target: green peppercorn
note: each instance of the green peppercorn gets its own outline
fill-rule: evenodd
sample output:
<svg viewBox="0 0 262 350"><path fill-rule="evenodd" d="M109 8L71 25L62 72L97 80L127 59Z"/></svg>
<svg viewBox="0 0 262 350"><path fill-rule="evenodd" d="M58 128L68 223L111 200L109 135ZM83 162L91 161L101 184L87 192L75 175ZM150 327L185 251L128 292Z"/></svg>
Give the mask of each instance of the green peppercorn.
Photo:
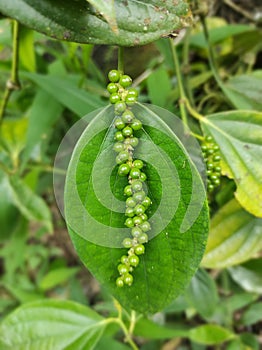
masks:
<svg viewBox="0 0 262 350"><path fill-rule="evenodd" d="M132 220L134 225L142 225L143 221L144 220L140 217L142 216L134 216Z"/></svg>
<svg viewBox="0 0 262 350"><path fill-rule="evenodd" d="M132 275L127 273L127 274L124 275L123 278L124 283L130 286L132 285L133 281L133 277Z"/></svg>
<svg viewBox="0 0 262 350"><path fill-rule="evenodd" d="M142 182L139 180L136 180L132 181L131 185L131 189L135 192L138 192L142 190L143 186Z"/></svg>
<svg viewBox="0 0 262 350"><path fill-rule="evenodd" d="M146 221L148 218L147 214L145 213L144 213L140 216L143 221Z"/></svg>
<svg viewBox="0 0 262 350"><path fill-rule="evenodd" d="M130 171L130 166L127 164L121 164L118 169L118 173L120 176L124 176L128 174Z"/></svg>
<svg viewBox="0 0 262 350"><path fill-rule="evenodd" d="M124 286L124 283L123 278L119 277L118 277L116 281L116 283L117 287L121 287L120 288Z"/></svg>
<svg viewBox="0 0 262 350"><path fill-rule="evenodd" d="M128 263L128 256L124 255L121 257L121 263L125 265L129 264Z"/></svg>
<svg viewBox="0 0 262 350"><path fill-rule="evenodd" d="M126 110L126 106L125 102L121 101L119 101L115 103L114 108L115 114L120 115Z"/></svg>
<svg viewBox="0 0 262 350"><path fill-rule="evenodd" d="M138 266L139 262L139 257L136 255L131 255L130 257L129 255L128 261L130 265L135 267Z"/></svg>
<svg viewBox="0 0 262 350"><path fill-rule="evenodd" d="M152 201L151 200L147 195L142 202L142 205L146 208L147 208L151 205Z"/></svg>
<svg viewBox="0 0 262 350"><path fill-rule="evenodd" d="M138 216L143 214L145 211L145 207L143 205L139 204L134 207L134 211L135 215L139 215Z"/></svg>
<svg viewBox="0 0 262 350"><path fill-rule="evenodd" d="M122 130L125 126L125 124L121 118L116 118L114 122L114 125L117 129Z"/></svg>
<svg viewBox="0 0 262 350"><path fill-rule="evenodd" d="M127 265L123 264L119 264L118 266L118 270L121 276L122 275L123 275L129 272L129 269Z"/></svg>
<svg viewBox="0 0 262 350"><path fill-rule="evenodd" d="M131 124L132 129L136 131L141 129L142 128L142 124L140 120L136 119L134 119Z"/></svg>
<svg viewBox="0 0 262 350"><path fill-rule="evenodd" d="M125 88L130 86L132 84L132 80L130 76L126 75L122 75L119 80L119 84L123 87Z"/></svg>
<svg viewBox="0 0 262 350"><path fill-rule="evenodd" d="M145 250L145 247L141 244L138 245L134 248L135 252L136 255L140 255L144 254Z"/></svg>
<svg viewBox="0 0 262 350"><path fill-rule="evenodd" d="M125 221L125 225L129 228L130 228L134 227L134 223L132 218L127 218Z"/></svg>
<svg viewBox="0 0 262 350"><path fill-rule="evenodd" d="M139 203L143 201L144 200L146 195L144 191L137 191L139 192L135 192L133 195L134 200L138 203L139 201Z"/></svg>
<svg viewBox="0 0 262 350"><path fill-rule="evenodd" d="M133 227L131 231L132 236L136 238L137 238L143 233L141 229L138 227Z"/></svg>
<svg viewBox="0 0 262 350"><path fill-rule="evenodd" d="M138 159L136 160L134 160L133 165L135 167L139 169L142 169L144 165L142 160Z"/></svg>
<svg viewBox="0 0 262 350"><path fill-rule="evenodd" d="M128 151L121 151L117 156L115 159L117 164L121 164L125 162L129 159L130 156Z"/></svg>
<svg viewBox="0 0 262 350"><path fill-rule="evenodd" d="M137 204L137 203L134 199L133 197L130 197L126 199L126 206L129 207L130 207L134 208Z"/></svg>
<svg viewBox="0 0 262 350"><path fill-rule="evenodd" d="M134 217L135 216L134 209L133 207L127 207L125 213L126 216L130 217Z"/></svg>
<svg viewBox="0 0 262 350"><path fill-rule="evenodd" d="M132 147L136 147L137 146L139 142L138 138L134 137L131 137L129 141L129 143Z"/></svg>
<svg viewBox="0 0 262 350"><path fill-rule="evenodd" d="M133 132L132 128L128 126L127 126L122 130L122 134L123 132L124 137L128 137L132 136Z"/></svg>
<svg viewBox="0 0 262 350"><path fill-rule="evenodd" d="M118 91L118 87L117 84L113 83L109 83L107 86L107 89L110 94L115 93Z"/></svg>
<svg viewBox="0 0 262 350"><path fill-rule="evenodd" d="M115 140L120 142L124 140L124 136L121 131L117 131L114 136L114 138Z"/></svg>
<svg viewBox="0 0 262 350"><path fill-rule="evenodd" d="M123 247L126 248L131 248L133 246L132 239L130 238L125 238L122 243Z"/></svg>
<svg viewBox="0 0 262 350"><path fill-rule="evenodd" d="M146 233L142 233L138 238L138 242L141 244L147 243L148 241L148 235Z"/></svg>
<svg viewBox="0 0 262 350"><path fill-rule="evenodd" d="M140 226L140 228L143 230L141 231L148 232L151 228L151 227L148 221L143 222Z"/></svg>
<svg viewBox="0 0 262 350"><path fill-rule="evenodd" d="M139 179L143 182L146 181L147 177L145 173L141 172L140 175Z"/></svg>
<svg viewBox="0 0 262 350"><path fill-rule="evenodd" d="M134 118L135 118L133 113L131 112L133 111L127 110L122 114L122 120L126 123L131 123Z"/></svg>
<svg viewBox="0 0 262 350"><path fill-rule="evenodd" d="M134 96L128 94L125 99L125 101L128 106L132 106L137 100L138 99Z"/></svg>
<svg viewBox="0 0 262 350"><path fill-rule="evenodd" d="M133 194L132 190L131 185L127 185L124 189L124 195L128 196L132 196L132 192Z"/></svg>
<svg viewBox="0 0 262 350"><path fill-rule="evenodd" d="M131 168L129 176L133 179L138 179L140 176L140 171L139 169L134 167L135 168Z"/></svg>
<svg viewBox="0 0 262 350"><path fill-rule="evenodd" d="M120 77L120 75L119 71L115 70L110 70L108 74L108 78L110 81L115 83L119 81Z"/></svg>
<svg viewBox="0 0 262 350"><path fill-rule="evenodd" d="M134 88L130 88L128 91L128 95L131 96L138 97L138 91Z"/></svg>
<svg viewBox="0 0 262 350"><path fill-rule="evenodd" d="M118 142L116 143L115 143L113 147L114 151L118 153L125 150L125 145L123 143L119 142Z"/></svg>
<svg viewBox="0 0 262 350"><path fill-rule="evenodd" d="M117 93L112 93L110 96L110 101L112 104L116 104L115 103L120 101L120 99L121 99L119 94Z"/></svg>

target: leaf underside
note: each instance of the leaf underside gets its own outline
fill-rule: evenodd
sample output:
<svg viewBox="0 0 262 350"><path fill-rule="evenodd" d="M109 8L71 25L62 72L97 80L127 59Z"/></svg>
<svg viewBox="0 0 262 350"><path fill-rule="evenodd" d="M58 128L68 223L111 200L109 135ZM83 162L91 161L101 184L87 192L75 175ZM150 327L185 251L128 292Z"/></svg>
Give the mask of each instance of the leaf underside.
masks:
<svg viewBox="0 0 262 350"><path fill-rule="evenodd" d="M142 45L156 40L184 26L184 22L183 17L189 14L188 5L182 0L177 0L175 6L173 1L153 0L145 2L146 1L126 0L127 1L115 0L114 4L117 27L111 28L114 18L112 13L100 13L85 0L73 0L69 1L59 0L54 1L50 0L0 0L0 11L5 15L18 20L26 26L59 40L65 40L82 43L103 44L126 46ZM112 16L111 27L108 22L110 16Z"/></svg>
<svg viewBox="0 0 262 350"><path fill-rule="evenodd" d="M113 236L116 240L119 232L124 226L125 217L124 213L125 199L122 193L124 187L127 183L127 179L119 178L114 168L107 179L106 161L103 170L94 178L94 164L103 152L113 146L114 129L111 125L114 117L113 109L106 109L93 120L82 135L74 151L68 170L65 192L65 213L70 236L81 259L102 285L108 289L120 302L126 309L133 309L143 313L153 313L161 309L182 292L199 265L204 251L208 229L208 212L206 199L199 203L196 217L191 227L182 233L180 228L185 218L192 195L192 176L196 179L198 189L204 190L202 181L184 148L175 135L169 128L155 113L140 105L135 113L143 123L144 127L139 136L141 144L135 150L135 158L143 159L146 163L145 171L148 178L147 182L149 195L153 202L151 209L148 213L152 228L161 227L161 221L165 221L165 212L171 212L173 205L177 207L169 221L156 236L146 244L146 252L140 259L140 263L133 273L134 281L132 287L117 288L115 282L118 275L117 266L122 255L126 254L127 250L120 248L119 242L114 245L102 246L101 239L97 245L101 224L108 225L108 232L102 236L107 243ZM121 211L111 210L104 205L97 197L94 188L103 187L109 181L114 196L119 200ZM172 170L172 166L176 169L178 181L176 186L163 177ZM77 201L79 197L86 211L91 215L92 221L80 215L81 209ZM165 159L164 155L168 157L170 164L166 163L161 169L157 169L157 161ZM106 191L102 191L103 201L110 200L110 196ZM103 130L98 132L101 125L106 125ZM73 190L73 186L77 186L77 195ZM87 221L81 226L80 220ZM87 143L90 133L94 133ZM126 232L121 238L121 242L126 236Z"/></svg>

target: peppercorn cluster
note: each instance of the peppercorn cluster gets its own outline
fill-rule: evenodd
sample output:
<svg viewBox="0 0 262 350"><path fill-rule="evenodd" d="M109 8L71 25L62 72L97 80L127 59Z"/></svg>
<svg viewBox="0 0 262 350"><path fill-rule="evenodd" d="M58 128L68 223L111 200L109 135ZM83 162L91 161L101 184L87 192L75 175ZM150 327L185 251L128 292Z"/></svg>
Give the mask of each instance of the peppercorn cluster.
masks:
<svg viewBox="0 0 262 350"><path fill-rule="evenodd" d="M215 142L211 136L206 136L201 146L202 151L204 159L206 164L207 182L207 188L208 192L212 192L214 189L220 185L221 170L220 163L221 158L220 155L219 147Z"/></svg>
<svg viewBox="0 0 262 350"><path fill-rule="evenodd" d="M138 94L137 90L130 87L132 83L132 79L127 75L122 75L118 70L111 70L108 75L110 82L107 87L110 94L110 101L114 106L115 117L114 124L116 130L114 137L115 143L113 148L117 154L115 160L118 166L118 175L127 177L128 183L123 190L126 197L125 224L130 230L130 236L125 238L122 243L123 247L128 249L127 254L121 257L121 261L118 267L119 276L116 281L116 285L119 287L126 285L131 286L133 282L133 277L132 273L134 269L139 263L139 256L145 253L145 249L144 244L148 242L148 232L151 228L146 212L151 204L151 200L147 195L145 189L145 183L147 176L143 171L144 165L143 161L139 159L134 159L134 151L139 142L136 136L136 132L142 128L142 122L136 118L132 110L132 105L136 102Z"/></svg>

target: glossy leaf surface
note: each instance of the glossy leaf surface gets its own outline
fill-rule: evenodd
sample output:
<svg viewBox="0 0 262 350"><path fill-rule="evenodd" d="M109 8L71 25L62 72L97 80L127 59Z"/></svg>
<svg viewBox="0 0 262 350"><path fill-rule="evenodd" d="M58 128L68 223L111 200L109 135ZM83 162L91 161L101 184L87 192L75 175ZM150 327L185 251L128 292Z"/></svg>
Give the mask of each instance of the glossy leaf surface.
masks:
<svg viewBox="0 0 262 350"><path fill-rule="evenodd" d="M30 304L26 304L7 316L0 326L0 350L7 350L12 349L21 350L59 350L68 349L75 350L83 348L92 350L99 339L105 327L102 317L89 308L70 301L48 300L41 300Z"/></svg>
<svg viewBox="0 0 262 350"><path fill-rule="evenodd" d="M142 1L126 0L128 1L115 0L114 5L117 27L112 23L113 14L111 6L105 6L102 1L92 1L96 8L92 7L86 0L74 0L70 1L58 0L54 1L50 0L11 0L0 0L0 11L5 15L16 19L25 25L58 40L65 40L84 43L105 44L127 46L142 45L153 41L173 31L183 27L183 17L189 14L188 6L185 1L181 0L176 1L176 5L172 0L167 1L161 0ZM104 18L111 19L110 26ZM100 12L104 7L104 11L102 16ZM113 24L114 31L111 30Z"/></svg>
<svg viewBox="0 0 262 350"><path fill-rule="evenodd" d="M237 186L237 190L235 194L236 198L245 209L256 216L262 217L262 169L261 165L262 153L262 113L251 111L231 111L229 112L223 112L211 115L201 120L201 124L205 134L210 134L219 146L222 157L222 173L235 181Z"/></svg>
<svg viewBox="0 0 262 350"><path fill-rule="evenodd" d="M130 236L130 230L124 227L125 198L122 193L128 178L121 178L116 174L115 154L112 149L114 143L113 108L109 107L101 111L83 133L74 151L68 170L65 194L65 211L67 223L71 237L79 255L87 267L95 276L120 302L126 308L131 308L144 313L156 312L164 307L175 297L181 293L194 273L202 257L208 229L208 215L203 184L185 149L170 128L148 107L140 105L134 107L133 111L145 125L139 133L140 144L135 150L135 157L143 160L146 164L148 193L153 202L149 215L152 228L150 232L150 241L146 245L146 253L141 257L139 266L134 270L134 282L132 286L120 289L115 286L115 281L118 275L117 266L126 250L121 248L123 239Z"/></svg>
<svg viewBox="0 0 262 350"><path fill-rule="evenodd" d="M233 199L217 212L212 219L208 241L204 257L202 261L202 265L209 268L223 268L239 264L250 259L253 256L262 248L262 219L255 217L244 210L241 207L237 201Z"/></svg>

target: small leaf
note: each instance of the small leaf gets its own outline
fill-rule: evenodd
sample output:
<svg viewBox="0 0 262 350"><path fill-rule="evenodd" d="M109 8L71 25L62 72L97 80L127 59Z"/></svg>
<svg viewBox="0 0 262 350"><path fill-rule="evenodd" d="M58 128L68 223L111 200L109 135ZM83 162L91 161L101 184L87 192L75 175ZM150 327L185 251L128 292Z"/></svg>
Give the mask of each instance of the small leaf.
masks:
<svg viewBox="0 0 262 350"><path fill-rule="evenodd" d="M27 140L25 148L22 157L24 163L32 156L32 152L39 147L50 134L52 130L52 127L59 117L61 116L63 108L59 102L48 93L44 91L39 89L33 102L30 110L28 114L28 121ZM41 154L37 154L38 158L41 157Z"/></svg>
<svg viewBox="0 0 262 350"><path fill-rule="evenodd" d="M79 268L58 268L49 272L44 276L40 282L39 287L43 290L47 290L55 287L56 286L65 282L73 276L79 271Z"/></svg>
<svg viewBox="0 0 262 350"><path fill-rule="evenodd" d="M140 142L135 151L135 158L143 159L146 165L148 193L153 202L149 215L152 228L150 232L151 238L146 247L146 253L140 258L141 262L134 272L134 281L133 286L121 289L116 287L115 281L118 276L117 266L121 257L127 251L121 247L123 239L130 236L130 230L124 226L125 199L123 189L127 183L127 179L117 175L113 148L114 140L114 129L112 125L114 117L113 107L108 107L100 111L83 133L74 150L68 169L65 192L65 212L68 229L79 256L94 275L120 302L126 308L131 308L144 313L156 312L164 307L183 291L187 283L195 272L203 253L208 227L208 217L205 193L201 179L187 152L171 129L160 119L153 109L138 104L131 108L145 126L140 133ZM165 111L161 109L161 116Z"/></svg>
<svg viewBox="0 0 262 350"><path fill-rule="evenodd" d="M31 80L47 93L53 97L51 98L57 100L61 104L69 109L81 117L90 112L105 105L104 104L103 101L97 96L77 87L77 83L73 84L72 81L66 78L61 79L60 77L50 75L46 76L40 74L30 73L24 73L24 76Z"/></svg>
<svg viewBox="0 0 262 350"><path fill-rule="evenodd" d="M106 325L102 317L89 308L71 301L59 300L43 300L26 304L17 309L3 320L0 326L0 348L7 350L37 350L41 349L50 350L60 350L69 349L76 350L80 348L90 349L94 349L95 345L101 336L104 330ZM78 345L81 341L81 347Z"/></svg>
<svg viewBox="0 0 262 350"><path fill-rule="evenodd" d="M59 0L54 1L50 0L12 0L12 4L9 0L0 0L0 12L7 16L16 19L24 25L58 40L66 40L75 42L126 46L143 45L158 39L163 36L183 27L185 23L184 17L190 14L188 4L182 0L177 0L175 4L173 0L164 1L162 0L141 1L133 0L115 0L114 3L115 14L118 31L112 31L110 27L116 25L112 21L113 11L112 1L92 1L92 4L99 9L99 12L89 5L86 0L73 0L69 1ZM104 14L110 21L110 25L104 19ZM102 15L99 13L101 9L106 11Z"/></svg>
<svg viewBox="0 0 262 350"><path fill-rule="evenodd" d="M168 75L166 69L162 68L159 68L159 69L155 71L151 74L150 75L147 80L147 84L148 92L151 103L156 105L160 107L167 107L167 98L170 92L171 88L171 83Z"/></svg>
<svg viewBox="0 0 262 350"><path fill-rule="evenodd" d="M251 75L241 75L230 78L225 85L226 89L231 91L231 100L238 109L245 109L250 110L254 109L260 111L261 111L262 107L261 94L262 96L262 76L256 76L254 71Z"/></svg>
<svg viewBox="0 0 262 350"><path fill-rule="evenodd" d="M253 216L241 208L237 201L233 199L219 210L214 216L211 221L211 226L206 249L204 257L202 261L202 265L209 268L223 268L235 265L250 259L253 256L262 248L262 219Z"/></svg>
<svg viewBox="0 0 262 350"><path fill-rule="evenodd" d="M232 111L228 112L223 112L211 115L201 120L201 125L205 134L210 134L219 146L223 160L222 165L222 173L232 179L236 182L237 188L235 195L237 199L244 208L251 213L256 216L262 217L262 169L261 165L262 153L262 113L251 111Z"/></svg>
<svg viewBox="0 0 262 350"><path fill-rule="evenodd" d="M137 336L142 337L148 339L162 339L182 337L187 337L189 332L185 329L178 329L175 327L169 327L161 325L158 324L148 319L144 318L140 318L137 322L135 326L134 333Z"/></svg>
<svg viewBox="0 0 262 350"><path fill-rule="evenodd" d="M193 341L202 344L208 345L212 345L221 344L235 337L235 335L229 331L229 330L218 325L212 324L206 324L189 330L189 338Z"/></svg>
<svg viewBox="0 0 262 350"><path fill-rule="evenodd" d="M262 302L258 302L251 305L242 315L241 319L241 323L247 326L250 325L254 324L262 320Z"/></svg>
<svg viewBox="0 0 262 350"><path fill-rule="evenodd" d="M261 294L262 292L262 273L261 275L262 267L262 259L253 259L241 265L229 268L229 271L231 276L236 283L240 285L243 289L247 291Z"/></svg>
<svg viewBox="0 0 262 350"><path fill-rule="evenodd" d="M188 288L186 292L186 299L192 307L193 306L203 317L211 317L216 307L218 301L218 297L216 285L214 281L207 272L203 269L199 269L195 275L192 279Z"/></svg>
<svg viewBox="0 0 262 350"><path fill-rule="evenodd" d="M53 228L52 229L52 224L51 215L48 207L42 198L35 194L22 180L15 176L10 176L9 179L10 187L11 185L13 203L21 212L27 219L41 223L46 228L48 232L52 232Z"/></svg>
<svg viewBox="0 0 262 350"><path fill-rule="evenodd" d="M27 71L34 72L36 69L36 63L34 45L34 31L27 28L23 26L20 26L19 31L19 59L21 63L21 64Z"/></svg>

